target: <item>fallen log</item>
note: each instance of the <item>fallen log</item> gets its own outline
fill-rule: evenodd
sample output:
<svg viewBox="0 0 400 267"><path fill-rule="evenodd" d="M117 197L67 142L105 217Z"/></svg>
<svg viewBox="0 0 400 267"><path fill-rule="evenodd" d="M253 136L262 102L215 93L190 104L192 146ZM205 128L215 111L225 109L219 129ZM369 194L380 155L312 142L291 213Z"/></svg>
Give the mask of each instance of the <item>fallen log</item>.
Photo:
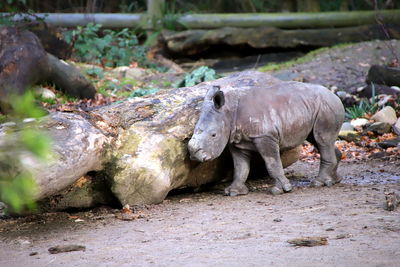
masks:
<svg viewBox="0 0 400 267"><path fill-rule="evenodd" d="M96 91L94 87L76 68L69 64L58 59L45 51L39 39L31 32L13 27L0 27L0 110L7 111L9 107L7 100L9 96L15 94L17 95L22 94L31 86L35 84L44 82L53 83L64 92L72 96L80 98L93 98Z"/></svg>
<svg viewBox="0 0 400 267"><path fill-rule="evenodd" d="M366 82L367 84L371 84L371 83L383 85L388 86L396 86L400 87L400 68L392 67L377 65L373 65L369 70L367 75Z"/></svg>
<svg viewBox="0 0 400 267"><path fill-rule="evenodd" d="M320 47L330 46L341 43L359 42L377 39L385 40L389 38L400 38L400 25L386 25L386 29L390 36L386 36L380 25L366 25L362 26L341 28L308 29L288 30L283 30L271 27L247 28L235 28L229 27L212 30L190 30L181 32L163 31L161 40L170 53L181 55L193 55L205 51L213 45L218 45L239 46L247 45L253 48L261 49L262 48L292 48L301 46Z"/></svg>
<svg viewBox="0 0 400 267"><path fill-rule="evenodd" d="M288 29L309 28L316 28L339 27L354 26L375 23L377 18L387 23L399 23L400 19L400 14L399 10L382 10L378 11L318 12L304 13L306 12L266 13L200 14L187 14L177 17L176 22L190 29L205 29L225 27L253 27L268 26ZM32 15L20 14L13 16L13 20L17 21L27 19L35 20L39 18L49 25L60 27L69 27L84 26L90 23L100 24L106 28L122 28L127 27L151 29L153 26L152 20L147 17L146 14L106 13L87 13L83 14L73 13L36 13ZM0 16L9 16L9 13L0 13Z"/></svg>
<svg viewBox="0 0 400 267"><path fill-rule="evenodd" d="M225 178L229 165L225 154L217 160L200 164L189 161L187 143L192 134L198 116L201 103L208 88L213 85L232 88L236 90L256 83L267 84L276 79L265 73L250 71L231 75L224 78L190 87L162 91L156 95L140 98L136 98L88 112L74 114L57 112L50 115L41 122L41 128L46 129L53 138L53 146L56 160L48 164L36 163L31 165L38 188L36 199L41 199L58 194L57 198L62 198L61 191L68 192L68 186L90 171L100 171L95 174L95 179L106 179L113 193L122 205L160 203L172 189L187 187L195 187L213 181L217 181ZM288 166L298 159L300 150L296 148L282 154L283 165ZM31 158L23 162L33 162Z"/></svg>

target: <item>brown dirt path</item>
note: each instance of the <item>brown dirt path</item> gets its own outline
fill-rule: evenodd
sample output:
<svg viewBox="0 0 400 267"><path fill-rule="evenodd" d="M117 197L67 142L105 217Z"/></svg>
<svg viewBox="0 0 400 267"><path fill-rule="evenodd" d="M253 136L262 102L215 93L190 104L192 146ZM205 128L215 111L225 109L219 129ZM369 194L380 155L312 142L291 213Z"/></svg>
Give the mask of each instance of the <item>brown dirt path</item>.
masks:
<svg viewBox="0 0 400 267"><path fill-rule="evenodd" d="M63 213L47 214L30 218L0 221L0 266L397 266L400 261L400 209L391 212L384 209L385 204L384 190L400 191L400 159L390 161L374 160L342 163L340 170L345 182L330 188L308 188L309 177L313 177L318 169L318 163L298 162L287 170L288 175L298 187L291 193L278 196L267 194L268 180L250 180L250 195L230 198L222 196L218 188L208 192L171 196L163 204L142 208L143 218L132 221L122 221L114 218L115 210L102 208L73 214ZM328 245L315 247L293 247L286 240L307 236L328 236ZM51 246L73 244L86 246L86 251L51 254L47 251ZM81 222L74 222L77 218L85 220ZM28 255L33 252L38 252L33 256Z"/></svg>

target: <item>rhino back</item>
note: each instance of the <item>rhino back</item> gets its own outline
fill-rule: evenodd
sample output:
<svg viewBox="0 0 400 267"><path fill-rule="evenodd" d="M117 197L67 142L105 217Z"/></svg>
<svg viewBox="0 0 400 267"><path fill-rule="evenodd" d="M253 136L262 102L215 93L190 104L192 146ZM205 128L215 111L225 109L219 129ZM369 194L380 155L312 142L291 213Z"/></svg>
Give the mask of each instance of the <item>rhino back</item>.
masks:
<svg viewBox="0 0 400 267"><path fill-rule="evenodd" d="M237 110L236 129L242 136L252 138L267 136L274 138L279 141L281 145L289 147L297 145L306 139L313 127L317 116L332 116L334 113L334 120L340 120L343 116L343 107L340 101L334 94L324 87L317 85L294 82L283 82L269 86L257 86L249 89L246 93L241 95Z"/></svg>

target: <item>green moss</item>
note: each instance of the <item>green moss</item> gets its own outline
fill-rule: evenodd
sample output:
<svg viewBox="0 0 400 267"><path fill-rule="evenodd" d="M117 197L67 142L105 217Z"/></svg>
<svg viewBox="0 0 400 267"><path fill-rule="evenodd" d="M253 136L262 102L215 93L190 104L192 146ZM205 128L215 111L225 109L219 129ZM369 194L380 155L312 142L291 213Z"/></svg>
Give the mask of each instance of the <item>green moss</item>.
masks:
<svg viewBox="0 0 400 267"><path fill-rule="evenodd" d="M121 136L123 146L120 147L117 152L118 155L131 154L135 153L137 151L138 147L142 140L142 138L140 134L140 132L134 132L129 130L125 133L124 133L122 137Z"/></svg>
<svg viewBox="0 0 400 267"><path fill-rule="evenodd" d="M158 152L163 151L163 153L162 154L158 154L158 156L162 157L161 161L163 166L170 168L177 164L177 158L182 158L182 161L184 156L182 143L177 140L174 138L167 138L164 140L158 146Z"/></svg>
<svg viewBox="0 0 400 267"><path fill-rule="evenodd" d="M281 63L271 63L261 67L257 70L264 72L275 71L289 68L295 65L306 63L310 61L315 58L315 56L319 55L333 49L339 49L347 47L353 44L349 43L343 43L345 44L340 44L330 47L325 47L314 50L308 53L302 57Z"/></svg>

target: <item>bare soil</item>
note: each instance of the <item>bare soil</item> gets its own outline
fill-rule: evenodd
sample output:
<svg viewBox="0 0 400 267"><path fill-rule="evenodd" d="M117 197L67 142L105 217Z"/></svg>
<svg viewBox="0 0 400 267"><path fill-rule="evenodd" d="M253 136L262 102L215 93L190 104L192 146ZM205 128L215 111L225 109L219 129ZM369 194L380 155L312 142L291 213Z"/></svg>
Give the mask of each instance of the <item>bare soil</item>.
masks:
<svg viewBox="0 0 400 267"><path fill-rule="evenodd" d="M224 185L218 185L206 192L181 194L169 197L160 205L135 207L138 219L127 221L117 219L121 211L105 207L87 211L51 213L15 219L0 220L0 266L279 266L398 266L400 259L400 208L391 212L385 209L385 191L400 192L400 159L342 162L340 172L344 178L342 183L329 188L309 188L309 181L318 172L318 162L299 161L285 171L295 186L294 192L276 196L269 195L268 191L271 181L267 179L252 180L248 183L251 191L247 196L226 197L221 194ZM303 237L327 237L327 245L311 247L298 247L288 244L288 240ZM87 247L85 251L50 254L48 248L61 245L79 245Z"/></svg>

